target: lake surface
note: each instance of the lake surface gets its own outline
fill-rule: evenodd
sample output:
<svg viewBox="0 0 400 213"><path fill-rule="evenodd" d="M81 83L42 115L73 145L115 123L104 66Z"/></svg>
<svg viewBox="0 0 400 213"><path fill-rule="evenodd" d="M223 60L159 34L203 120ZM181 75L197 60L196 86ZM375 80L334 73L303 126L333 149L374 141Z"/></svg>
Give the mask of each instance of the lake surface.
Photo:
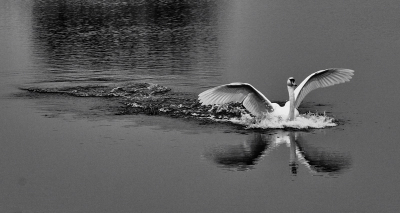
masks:
<svg viewBox="0 0 400 213"><path fill-rule="evenodd" d="M68 1L38 0L2 0L0 6L0 212L28 212L399 212L400 168L399 121L398 109L400 85L398 81L400 62L400 3L396 1L207 1L117 1L78 0ZM88 85L118 86L139 83L158 84L193 96L213 86L237 81L251 83L272 101L287 101L286 79L292 75L299 83L312 72L331 67L341 67L356 70L353 79L347 83L314 91L305 98L303 105L312 112L324 112L341 122L335 127L302 131L275 129L251 129L226 123L204 123L199 120L137 114L118 114L113 109L121 103L112 98L80 97L52 93L32 94L20 88L81 88Z"/></svg>

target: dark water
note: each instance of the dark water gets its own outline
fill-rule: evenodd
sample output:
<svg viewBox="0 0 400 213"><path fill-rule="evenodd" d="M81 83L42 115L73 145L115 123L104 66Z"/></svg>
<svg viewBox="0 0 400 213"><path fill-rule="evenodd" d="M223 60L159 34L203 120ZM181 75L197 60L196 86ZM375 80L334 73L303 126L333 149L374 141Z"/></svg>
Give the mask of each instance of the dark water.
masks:
<svg viewBox="0 0 400 213"><path fill-rule="evenodd" d="M400 4L396 1L289 1L100 1L5 0L0 2L0 143L0 212L396 212L400 210L398 195L400 188L398 130L398 77L400 48ZM41 88L51 92L69 88L75 94L91 88L121 88L141 83L158 84L169 88L185 101L209 87L236 81L251 83L273 101L287 101L286 79L292 75L299 82L312 72L329 67L342 67L356 70L354 78L348 83L312 92L305 99L303 109L327 113L341 122L337 127L305 131L271 130L251 130L223 123L209 123L190 118L118 113L123 101L117 98L101 96L105 91L94 90L94 95L78 97L62 93L30 93L19 88Z"/></svg>

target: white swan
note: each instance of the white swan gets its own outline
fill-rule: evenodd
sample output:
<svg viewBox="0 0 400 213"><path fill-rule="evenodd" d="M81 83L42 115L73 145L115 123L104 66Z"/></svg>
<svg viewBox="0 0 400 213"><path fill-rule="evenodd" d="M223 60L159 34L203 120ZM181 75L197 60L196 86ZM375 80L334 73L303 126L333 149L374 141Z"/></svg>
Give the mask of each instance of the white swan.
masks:
<svg viewBox="0 0 400 213"><path fill-rule="evenodd" d="M247 83L232 83L219 86L209 89L199 94L199 100L203 105L222 104L232 102L237 102L242 103L245 108L255 116L262 116L265 112L273 116L279 116L286 119L293 120L299 113L297 109L306 95L314 89L326 87L345 82L350 80L354 74L354 70L337 68L331 68L329 69L321 70L313 73L303 80L300 85L296 88L295 79L291 76L287 82L287 86L289 94L289 101L282 107L275 103L271 103L264 95L251 85Z"/></svg>

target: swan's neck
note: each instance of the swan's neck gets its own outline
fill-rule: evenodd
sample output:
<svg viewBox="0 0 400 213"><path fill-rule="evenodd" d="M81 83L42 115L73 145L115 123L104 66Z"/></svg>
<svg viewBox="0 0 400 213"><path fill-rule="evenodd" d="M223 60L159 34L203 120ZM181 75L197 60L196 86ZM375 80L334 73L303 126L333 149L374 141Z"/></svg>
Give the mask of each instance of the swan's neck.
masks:
<svg viewBox="0 0 400 213"><path fill-rule="evenodd" d="M297 174L298 165L297 163L296 146L295 137L295 133L293 132L289 132L290 148L290 160L289 164L291 168L292 174L295 175Z"/></svg>
<svg viewBox="0 0 400 213"><path fill-rule="evenodd" d="M294 111L295 107L294 108L295 102L294 91L294 87L290 86L288 86L289 98L290 103L289 114L288 118L290 121L294 120L294 115L295 115Z"/></svg>

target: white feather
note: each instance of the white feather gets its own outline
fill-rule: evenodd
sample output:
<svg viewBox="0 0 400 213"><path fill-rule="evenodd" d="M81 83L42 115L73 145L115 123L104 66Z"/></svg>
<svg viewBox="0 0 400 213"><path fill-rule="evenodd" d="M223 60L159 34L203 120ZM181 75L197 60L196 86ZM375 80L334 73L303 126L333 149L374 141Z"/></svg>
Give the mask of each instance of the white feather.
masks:
<svg viewBox="0 0 400 213"><path fill-rule="evenodd" d="M221 104L232 102L242 103L248 111L255 115L259 116L265 113L272 112L273 108L270 101L259 91L249 84L245 83L233 83L229 84L218 86L205 91L199 94L199 98L200 102L204 105Z"/></svg>
<svg viewBox="0 0 400 213"><path fill-rule="evenodd" d="M346 69L330 68L332 69L321 70L313 73L303 80L298 87L294 90L295 98L295 108L298 108L305 96L310 92L315 89L320 88L331 86L336 84L343 83L350 80L354 74L354 70Z"/></svg>

